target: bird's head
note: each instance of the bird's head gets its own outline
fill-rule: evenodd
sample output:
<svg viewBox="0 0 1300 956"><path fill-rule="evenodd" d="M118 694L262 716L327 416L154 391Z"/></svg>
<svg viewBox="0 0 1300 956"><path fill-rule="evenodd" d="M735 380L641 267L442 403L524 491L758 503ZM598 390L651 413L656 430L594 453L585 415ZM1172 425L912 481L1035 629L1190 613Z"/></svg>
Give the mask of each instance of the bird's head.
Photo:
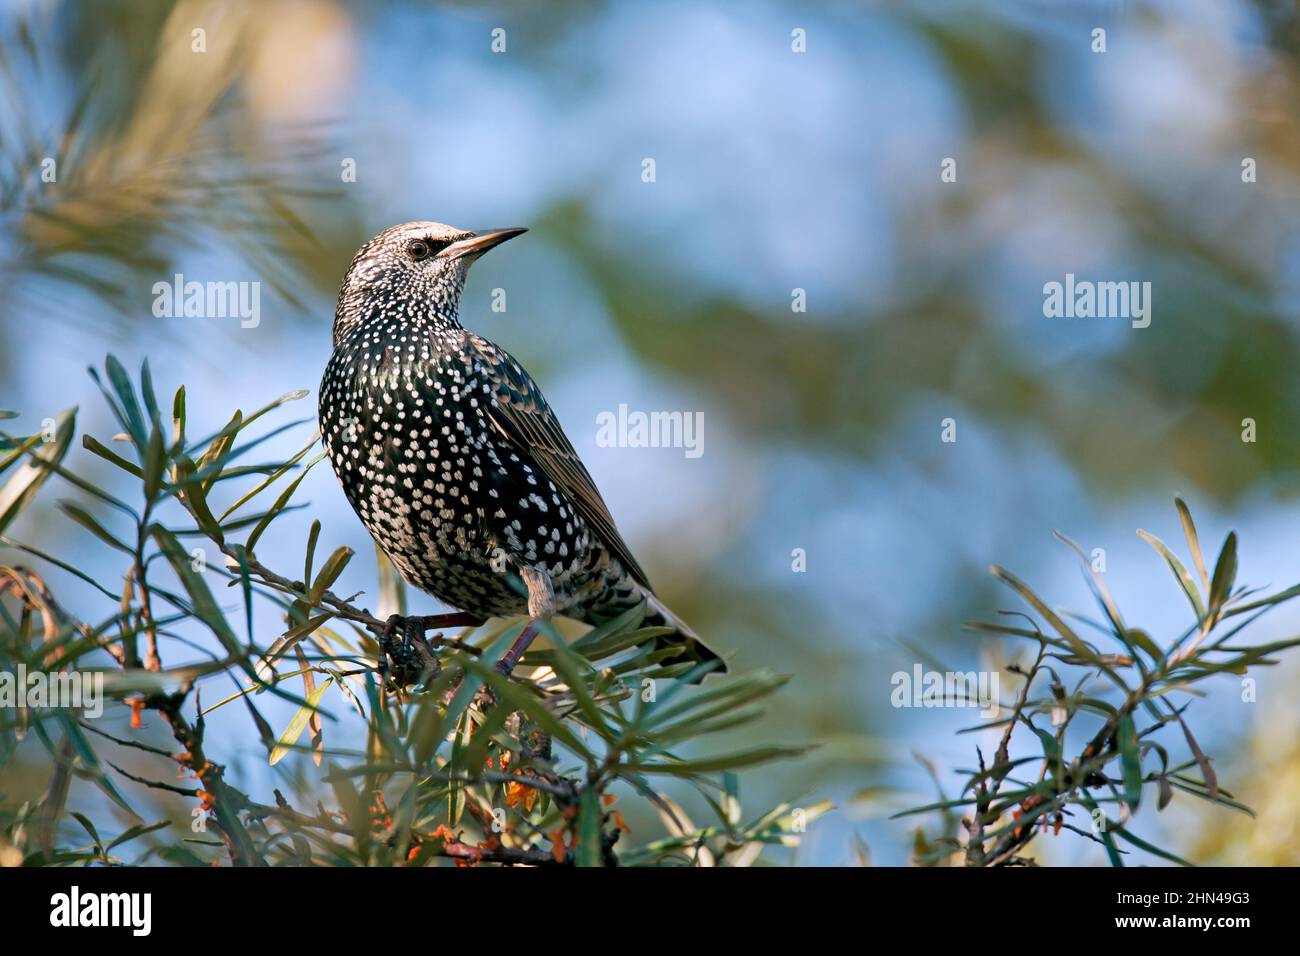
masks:
<svg viewBox="0 0 1300 956"><path fill-rule="evenodd" d="M352 328L382 314L429 317L442 324L457 324L459 303L469 266L489 249L527 230L521 227L470 231L431 221L416 221L394 226L381 232L358 250L341 285L333 330L336 343Z"/></svg>

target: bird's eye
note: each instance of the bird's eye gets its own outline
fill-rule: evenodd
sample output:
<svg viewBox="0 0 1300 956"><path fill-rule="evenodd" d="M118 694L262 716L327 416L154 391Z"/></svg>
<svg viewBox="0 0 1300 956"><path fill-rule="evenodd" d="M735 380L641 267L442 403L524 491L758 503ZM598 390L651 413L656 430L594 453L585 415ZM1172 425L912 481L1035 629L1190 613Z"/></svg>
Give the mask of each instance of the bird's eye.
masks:
<svg viewBox="0 0 1300 956"><path fill-rule="evenodd" d="M421 261L428 258L434 250L428 241L417 239L410 241L407 245L406 250L411 259L417 261Z"/></svg>

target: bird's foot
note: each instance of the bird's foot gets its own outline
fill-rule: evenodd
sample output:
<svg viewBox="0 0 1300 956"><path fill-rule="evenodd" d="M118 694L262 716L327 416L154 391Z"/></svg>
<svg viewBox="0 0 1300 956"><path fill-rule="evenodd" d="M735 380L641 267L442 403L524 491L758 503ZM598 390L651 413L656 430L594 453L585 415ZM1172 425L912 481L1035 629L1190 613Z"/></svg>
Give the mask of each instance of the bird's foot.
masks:
<svg viewBox="0 0 1300 956"><path fill-rule="evenodd" d="M379 662L381 674L386 678L385 683L396 688L409 686L418 682L428 674L437 672L438 664L425 639L425 628L420 617L405 617L394 614L388 618L381 633Z"/></svg>
<svg viewBox="0 0 1300 956"><path fill-rule="evenodd" d="M497 671L506 676L510 675L529 646L537 635L540 623L538 619L532 618L526 625L506 653L494 666Z"/></svg>
<svg viewBox="0 0 1300 956"><path fill-rule="evenodd" d="M409 686L438 673L441 667L425 635L430 628L474 626L482 623L482 619L468 613L456 612L442 615L408 616L393 614L387 619L380 636L380 669L387 682L398 687Z"/></svg>

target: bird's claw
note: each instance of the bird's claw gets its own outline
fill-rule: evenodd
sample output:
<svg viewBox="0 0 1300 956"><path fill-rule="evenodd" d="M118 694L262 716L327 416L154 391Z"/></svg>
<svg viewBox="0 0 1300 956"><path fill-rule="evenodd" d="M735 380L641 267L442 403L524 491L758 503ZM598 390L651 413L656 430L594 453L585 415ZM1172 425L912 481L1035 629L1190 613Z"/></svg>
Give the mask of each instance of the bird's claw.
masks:
<svg viewBox="0 0 1300 956"><path fill-rule="evenodd" d="M437 660L428 649L423 619L416 617L404 617L393 613L387 620L381 633L379 663L381 674L387 678L386 682L396 687L404 687L417 683L427 673L437 669ZM400 630L400 641L395 637Z"/></svg>

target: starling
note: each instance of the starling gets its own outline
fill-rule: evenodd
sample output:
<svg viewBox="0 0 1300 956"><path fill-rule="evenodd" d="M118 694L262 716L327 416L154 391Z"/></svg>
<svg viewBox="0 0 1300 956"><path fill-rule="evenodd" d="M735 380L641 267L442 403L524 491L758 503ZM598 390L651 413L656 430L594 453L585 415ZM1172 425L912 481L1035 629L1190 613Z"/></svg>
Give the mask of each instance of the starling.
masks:
<svg viewBox="0 0 1300 956"><path fill-rule="evenodd" d="M487 250L527 230L519 228L472 232L433 222L410 222L387 229L360 248L342 283L335 313L332 354L319 391L319 419L329 458L352 507L406 581L464 613L466 623L527 613L530 621L497 667L509 674L536 632L539 621L554 613L597 625L645 602L647 625L674 629L656 644L681 648L662 663L713 663L714 672L725 672L725 663L656 597L645 573L626 545L595 485L534 380L507 351L460 325L459 304L470 265Z"/></svg>

